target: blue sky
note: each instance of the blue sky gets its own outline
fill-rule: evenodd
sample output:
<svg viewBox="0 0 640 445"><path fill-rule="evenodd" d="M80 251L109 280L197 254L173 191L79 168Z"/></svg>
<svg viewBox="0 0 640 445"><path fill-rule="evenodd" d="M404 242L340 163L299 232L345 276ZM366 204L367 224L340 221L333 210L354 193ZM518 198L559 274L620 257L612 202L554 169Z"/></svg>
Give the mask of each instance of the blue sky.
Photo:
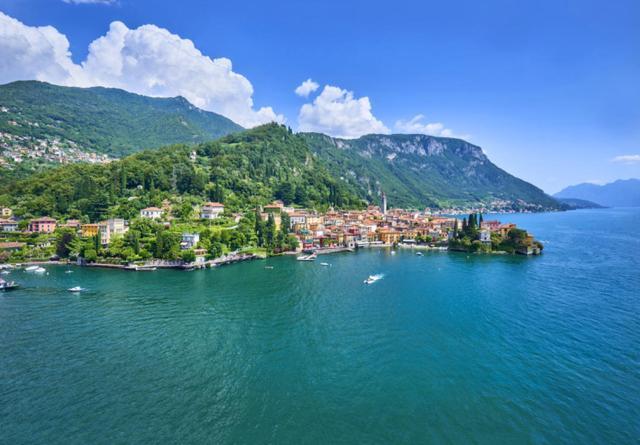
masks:
<svg viewBox="0 0 640 445"><path fill-rule="evenodd" d="M619 178L640 177L640 1L591 2L587 1L472 1L448 2L400 1L390 2L354 1L256 2L161 1L119 0L111 4L81 4L92 0L0 0L0 11L23 24L13 26L11 32L29 34L34 27L49 25L68 39L71 61L55 72L44 67L18 66L38 63L43 36L38 36L28 49L0 45L0 57L15 62L0 64L0 82L31 76L63 84L107 84L147 94L171 95L177 90L201 107L229 115L247 126L274 118L284 120L295 129L320 130L349 138L368 131L423 132L464 137L483 148L496 165L553 193L570 184L588 181L606 182ZM108 36L130 36L117 57L143 57L155 42L162 47L157 63L140 63L128 75L110 73L113 53L97 47L90 67L80 68L90 52L89 44L107 33L114 20L127 26L114 26ZM180 67L191 63L188 47L176 60L169 47L183 45L188 38L205 57L231 59L231 70L221 61L214 68L195 55L191 72L180 73ZM309 77L319 86L306 98L295 94L294 89ZM134 32L147 23L167 31L150 30ZM30 59L16 56L32 50L39 56ZM158 84L149 81L161 76Z"/></svg>

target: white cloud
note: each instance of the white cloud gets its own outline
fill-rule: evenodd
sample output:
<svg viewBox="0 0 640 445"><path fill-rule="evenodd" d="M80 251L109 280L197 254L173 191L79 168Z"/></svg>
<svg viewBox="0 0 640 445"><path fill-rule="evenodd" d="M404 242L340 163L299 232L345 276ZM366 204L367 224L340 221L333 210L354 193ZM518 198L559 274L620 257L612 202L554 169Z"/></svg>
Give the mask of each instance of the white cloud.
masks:
<svg viewBox="0 0 640 445"><path fill-rule="evenodd" d="M63 0L64 3L75 4L99 4L110 5L115 4L117 0Z"/></svg>
<svg viewBox="0 0 640 445"><path fill-rule="evenodd" d="M192 42L155 25L145 25L132 30L121 22L113 22L107 33L90 44L87 58L80 66L71 60L68 39L52 27L29 27L0 12L0 82L4 83L16 80L35 79L68 86L92 86L96 85L120 88L144 95L165 97L181 95L200 108L222 114L246 127L251 127L271 121L285 122L284 116L276 114L271 107L253 108L253 87L247 78L233 71L231 61L226 58L211 59L200 52Z"/></svg>
<svg viewBox="0 0 640 445"><path fill-rule="evenodd" d="M368 97L354 98L353 92L342 89L334 86L326 85L313 102L304 104L299 111L298 119L300 131L309 131L326 133L335 137L350 138L356 138L366 134L377 133L389 133L389 129L371 113L371 102Z"/></svg>
<svg viewBox="0 0 640 445"><path fill-rule="evenodd" d="M632 155L622 155L614 157L611 161L613 162L631 164L640 163L640 154L636 154Z"/></svg>
<svg viewBox="0 0 640 445"><path fill-rule="evenodd" d="M37 27L30 27L0 12L0 83L5 83L16 80L24 80L35 79L65 85L70 85L83 82L83 73L81 67L73 63L70 57L69 43L66 37L51 26Z"/></svg>
<svg viewBox="0 0 640 445"><path fill-rule="evenodd" d="M319 87L319 84L309 78L300 84L295 90L295 94L301 97L308 97L311 93L316 91Z"/></svg>
<svg viewBox="0 0 640 445"><path fill-rule="evenodd" d="M451 129L445 128L444 124L438 122L432 123L423 123L425 116L421 114L418 114L408 121L400 120L396 121L394 128L394 130L400 133L415 134L422 134L436 136L469 139L469 135L455 135Z"/></svg>

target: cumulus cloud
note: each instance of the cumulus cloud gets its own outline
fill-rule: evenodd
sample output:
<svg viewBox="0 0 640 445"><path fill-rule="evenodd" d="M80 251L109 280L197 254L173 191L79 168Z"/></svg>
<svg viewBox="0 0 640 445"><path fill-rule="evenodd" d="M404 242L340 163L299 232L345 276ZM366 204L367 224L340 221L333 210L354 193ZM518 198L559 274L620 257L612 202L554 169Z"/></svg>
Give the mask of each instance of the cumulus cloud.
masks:
<svg viewBox="0 0 640 445"><path fill-rule="evenodd" d="M421 134L445 137L453 137L465 139L469 139L469 135L455 135L451 129L445 128L444 124L438 122L432 123L427 123L423 122L425 118L423 114L419 114L407 121L403 120L396 121L394 128L396 132L411 134Z"/></svg>
<svg viewBox="0 0 640 445"><path fill-rule="evenodd" d="M300 131L309 131L326 133L335 137L348 138L356 138L366 134L377 133L389 133L389 129L373 115L370 101L368 97L355 98L353 92L334 86L326 85L313 102L304 104L299 111L298 120Z"/></svg>
<svg viewBox="0 0 640 445"><path fill-rule="evenodd" d="M79 65L72 62L67 38L52 27L30 27L0 12L0 82L4 83L15 80L35 79L68 86L103 86L120 88L144 95L166 97L181 95L200 108L222 114L246 127L251 127L271 121L285 122L284 116L275 113L271 107L253 108L253 87L247 78L233 71L232 62L226 58L211 59L200 52L192 42L155 25L145 25L132 30L120 21L112 22L107 33L90 44L87 59Z"/></svg>
<svg viewBox="0 0 640 445"><path fill-rule="evenodd" d="M308 97L311 93L316 91L319 87L319 84L309 78L300 84L295 90L295 94L301 97Z"/></svg>
<svg viewBox="0 0 640 445"><path fill-rule="evenodd" d="M640 163L640 154L635 154L631 155L622 155L614 157L611 161L613 162L631 164Z"/></svg>
<svg viewBox="0 0 640 445"><path fill-rule="evenodd" d="M66 37L51 26L35 27L30 27L0 12L0 83L5 83L16 80L24 80L35 79L65 85L71 85L77 83L84 84L84 76L81 68L72 62L69 50L69 43Z"/></svg>

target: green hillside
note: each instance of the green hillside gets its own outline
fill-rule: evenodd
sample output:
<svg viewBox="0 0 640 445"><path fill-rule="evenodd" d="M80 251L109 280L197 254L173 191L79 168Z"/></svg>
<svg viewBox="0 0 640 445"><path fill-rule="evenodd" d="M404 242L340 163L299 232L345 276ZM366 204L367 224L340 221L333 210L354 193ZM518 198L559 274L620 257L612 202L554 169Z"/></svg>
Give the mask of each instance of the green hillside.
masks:
<svg viewBox="0 0 640 445"><path fill-rule="evenodd" d="M330 172L355 187L359 194L369 201L378 202L380 191L385 191L390 205L397 207L456 207L485 206L497 209L541 210L559 208L560 204L538 188L509 174L496 166L486 157L480 148L459 139L434 137L423 135L367 135L355 140L338 139L316 133L308 133L302 135L319 158L323 159Z"/></svg>
<svg viewBox="0 0 640 445"><path fill-rule="evenodd" d="M107 217L133 218L142 208L152 205L158 206L164 198L177 198L184 202L223 201L229 210L248 210L276 199L306 207L326 208L330 205L341 207L359 207L364 203L342 183L334 179L313 155L302 137L291 133L288 128L275 124L269 124L196 146L177 145L154 150L146 150L104 165L77 163L49 169L31 175L27 178L4 181L0 186L0 204L13 207L17 216L50 215L56 217L81 217L87 215L92 222Z"/></svg>
<svg viewBox="0 0 640 445"><path fill-rule="evenodd" d="M139 150L179 143L196 143L209 141L243 129L239 125L220 115L197 108L181 97L169 98L151 98L116 89L99 87L91 88L62 87L35 81L20 81L0 86L0 132L33 138L33 142L55 138L59 139L63 145L76 145L80 150L101 153L117 157L133 153Z"/></svg>

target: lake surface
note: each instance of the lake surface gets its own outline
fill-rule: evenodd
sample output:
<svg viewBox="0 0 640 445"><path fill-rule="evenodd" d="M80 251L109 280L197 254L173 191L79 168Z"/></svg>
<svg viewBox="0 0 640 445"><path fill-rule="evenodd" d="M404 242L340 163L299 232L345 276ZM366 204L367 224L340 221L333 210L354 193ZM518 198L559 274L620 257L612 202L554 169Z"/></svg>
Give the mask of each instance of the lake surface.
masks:
<svg viewBox="0 0 640 445"><path fill-rule="evenodd" d="M542 257L478 256L455 253L426 253L421 257L400 249L394 256L385 248L321 257L330 267L283 257L194 272L162 271L143 273L75 268L67 275L64 267L47 267L49 275L37 276L19 270L8 276L25 286L21 290L0 295L0 443L294 443L550 443L637 443L640 438L640 209L606 209L547 214L500 216L530 230L547 246ZM371 286L363 285L363 279L376 272L385 277ZM76 296L64 289L79 285L89 290Z"/></svg>

